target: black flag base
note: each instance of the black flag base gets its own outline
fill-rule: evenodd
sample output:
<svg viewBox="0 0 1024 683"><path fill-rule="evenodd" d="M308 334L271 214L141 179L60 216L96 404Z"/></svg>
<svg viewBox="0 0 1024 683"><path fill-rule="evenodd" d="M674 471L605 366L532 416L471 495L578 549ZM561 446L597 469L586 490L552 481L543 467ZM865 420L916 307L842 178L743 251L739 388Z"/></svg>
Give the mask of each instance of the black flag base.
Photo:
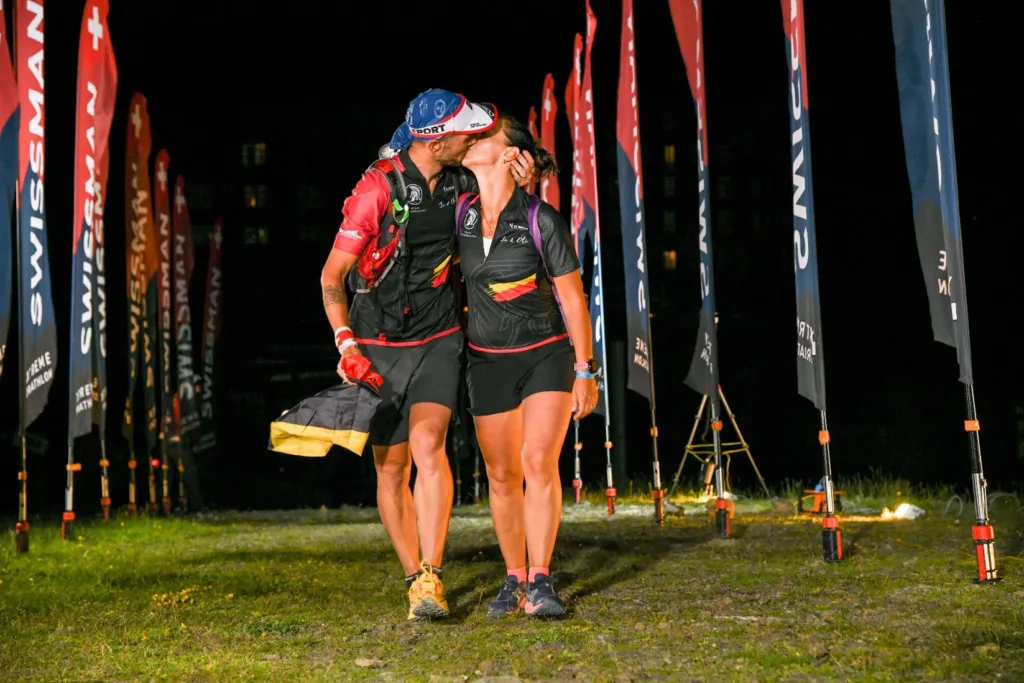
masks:
<svg viewBox="0 0 1024 683"><path fill-rule="evenodd" d="M716 501L716 528L719 539L731 539L731 524L728 506L728 500L724 498L718 498Z"/></svg>
<svg viewBox="0 0 1024 683"><path fill-rule="evenodd" d="M839 528L839 519L834 514L823 518L823 530L822 532L825 561L831 563L840 562L843 558L841 535Z"/></svg>
<svg viewBox="0 0 1024 683"><path fill-rule="evenodd" d="M61 527L61 539L67 541L74 540L74 524L75 516L74 512L67 511L64 512Z"/></svg>
<svg viewBox="0 0 1024 683"><path fill-rule="evenodd" d="M27 520L17 521L15 528L16 552L20 554L29 552L29 524Z"/></svg>

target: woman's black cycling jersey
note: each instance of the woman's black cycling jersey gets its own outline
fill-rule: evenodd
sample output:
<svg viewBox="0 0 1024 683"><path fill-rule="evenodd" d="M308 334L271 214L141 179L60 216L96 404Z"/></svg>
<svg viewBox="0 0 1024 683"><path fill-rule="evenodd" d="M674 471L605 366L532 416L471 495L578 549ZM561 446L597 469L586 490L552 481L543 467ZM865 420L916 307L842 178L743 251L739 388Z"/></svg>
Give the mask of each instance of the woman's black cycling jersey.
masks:
<svg viewBox="0 0 1024 683"><path fill-rule="evenodd" d="M503 352L524 351L567 336L567 332L553 289L551 279L565 275L580 267L569 227L559 213L550 205L541 202L537 218L544 254L543 261L531 236L528 223L529 193L518 186L500 215L488 254L484 250L479 198L475 197L458 226L461 267L467 290L468 318L467 336L470 347L480 351Z"/></svg>

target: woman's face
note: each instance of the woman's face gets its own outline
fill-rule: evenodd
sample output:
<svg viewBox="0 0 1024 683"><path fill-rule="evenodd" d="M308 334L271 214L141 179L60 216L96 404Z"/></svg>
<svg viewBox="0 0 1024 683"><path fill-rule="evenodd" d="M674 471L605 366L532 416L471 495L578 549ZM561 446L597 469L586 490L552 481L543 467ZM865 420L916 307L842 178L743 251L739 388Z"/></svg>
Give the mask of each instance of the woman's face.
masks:
<svg viewBox="0 0 1024 683"><path fill-rule="evenodd" d="M463 158L462 165L468 168L477 167L479 168L496 165L515 156L515 150L509 147L502 127L499 124L486 133L481 134L472 144L469 150Z"/></svg>

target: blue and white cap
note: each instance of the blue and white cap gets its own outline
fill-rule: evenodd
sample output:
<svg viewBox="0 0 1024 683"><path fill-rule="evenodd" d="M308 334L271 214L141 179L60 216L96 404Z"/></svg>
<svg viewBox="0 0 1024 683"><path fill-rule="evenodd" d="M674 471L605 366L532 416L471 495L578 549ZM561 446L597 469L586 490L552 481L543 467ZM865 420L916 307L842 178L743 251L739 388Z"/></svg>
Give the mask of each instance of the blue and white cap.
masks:
<svg viewBox="0 0 1024 683"><path fill-rule="evenodd" d="M381 158L389 158L407 148L413 140L429 141L453 134L478 134L493 128L499 114L494 104L469 102L463 95L440 89L431 89L420 94L411 102L407 110L405 122L398 127L389 144L381 149L380 154Z"/></svg>

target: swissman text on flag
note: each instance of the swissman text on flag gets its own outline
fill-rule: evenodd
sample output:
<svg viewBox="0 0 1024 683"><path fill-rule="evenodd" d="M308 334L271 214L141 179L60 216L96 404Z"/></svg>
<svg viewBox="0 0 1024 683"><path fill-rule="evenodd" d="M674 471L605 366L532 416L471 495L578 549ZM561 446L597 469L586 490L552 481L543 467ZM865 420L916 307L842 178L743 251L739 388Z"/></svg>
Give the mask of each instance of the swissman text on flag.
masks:
<svg viewBox="0 0 1024 683"><path fill-rule="evenodd" d="M156 326L150 327L148 318L155 318L156 288L150 298L150 285L155 278L159 260L154 231L150 176L148 167L151 150L151 137L146 98L140 93L135 93L131 101L128 120L125 189L126 211L127 279L129 306L129 385L126 400L125 423L126 437L133 441L135 411L133 406L138 379L142 377L146 412L147 448L151 450L155 443L156 414L155 403L155 385L152 337Z"/></svg>
<svg viewBox="0 0 1024 683"><path fill-rule="evenodd" d="M197 384L194 363L194 341L189 298L190 294L190 285L194 267L194 254L192 230L185 192L185 182L182 176L176 176L173 204L173 245L175 333L180 420L179 433L183 442L189 442L188 437L198 428L200 419L196 391Z"/></svg>
<svg viewBox="0 0 1024 683"><path fill-rule="evenodd" d="M708 141L703 51L702 12L700 0L670 0L670 8L678 41L686 67L690 87L695 106L697 126L696 150L697 154L699 207L698 216L699 279L701 305L697 340L686 379L686 384L696 391L709 397L713 407L712 414L719 415L717 337L715 323L715 294L711 224Z"/></svg>
<svg viewBox="0 0 1024 683"><path fill-rule="evenodd" d="M973 379L952 125L944 4L941 0L891 0L891 10L904 145L912 197L917 244L928 297L934 340L957 348L961 382L972 384Z"/></svg>
<svg viewBox="0 0 1024 683"><path fill-rule="evenodd" d="M93 421L96 347L100 342L97 336L97 320L101 299L97 292L97 276L103 272L102 262L103 254L99 251L96 231L99 188L106 181L99 173L99 160L106 155L116 96L117 70L106 21L108 10L107 0L87 0L82 20L79 47L79 64L76 120L71 301L71 336L69 348L69 440L90 433Z"/></svg>
<svg viewBox="0 0 1024 683"><path fill-rule="evenodd" d="M582 81L575 107L579 145L577 150L580 163L579 188L579 200L575 209L573 223L579 226L577 247L580 257L584 254L584 238L590 236L594 254L594 262L589 304L593 342L594 358L599 367L596 376L598 392L598 399L594 412L605 416L607 412L605 353L605 322L603 316L603 282L596 168L591 56L597 21L587 0L587 38Z"/></svg>
<svg viewBox="0 0 1024 683"><path fill-rule="evenodd" d="M206 450L216 446L216 418L214 390L215 382L215 352L221 324L220 307L221 297L221 258L223 235L223 220L219 217L215 222L210 238L210 251L207 280L201 356L203 365L201 386L202 390L201 410L202 424L202 432L199 445L200 450Z"/></svg>
<svg viewBox="0 0 1024 683"><path fill-rule="evenodd" d="M541 147L550 153L554 158L555 154L555 124L558 107L554 92L554 77L549 73L545 77L542 95L541 126ZM551 205L556 211L560 209L560 189L557 177L548 176L541 179L540 184L540 195L541 199Z"/></svg>
<svg viewBox="0 0 1024 683"><path fill-rule="evenodd" d="M626 297L627 351L629 356L628 373L628 388L651 400L649 312L648 307L648 287L641 155L639 129L636 66L636 48L632 0L623 0L623 14L621 34L617 122L617 159L620 211L622 230Z"/></svg>
<svg viewBox="0 0 1024 683"><path fill-rule="evenodd" d="M817 263L808 103L806 45L803 14L803 0L781 0L787 48L786 53L790 84L789 110L791 125L791 147L793 190L793 212L794 222L793 241L797 312L796 327L798 382L798 393L812 402L818 410L826 411L826 398L821 327L820 296Z"/></svg>
<svg viewBox="0 0 1024 683"><path fill-rule="evenodd" d="M155 166L154 189L159 262L157 281L158 315L157 327L159 340L157 346L159 366L160 421L159 428L165 439L170 439L173 435L172 405L174 392L173 353L173 342L174 326L172 316L172 270L171 255L172 247L169 170L170 166L170 155L165 148L158 152Z"/></svg>
<svg viewBox="0 0 1024 683"><path fill-rule="evenodd" d="M106 290L104 211L108 184L109 158L109 146L97 161L97 181L95 185L96 197L93 229L96 246L95 273L95 297L96 305L93 319L94 335L93 423L97 425L101 441L105 439L107 418L107 377L106 373L107 351L107 323Z"/></svg>
<svg viewBox="0 0 1024 683"><path fill-rule="evenodd" d="M15 199L18 174L18 145L19 113L18 90L10 55L10 36L6 34L7 21L4 12L4 0L0 0L0 377L2 377L6 352L13 297L13 238L12 211Z"/></svg>
<svg viewBox="0 0 1024 683"><path fill-rule="evenodd" d="M19 163L21 169L18 202L20 251L18 263L20 312L22 428L28 427L42 412L47 403L57 364L57 333L51 286L44 198L44 151L45 129L44 63L44 10L42 0L18 0L15 19L17 76L20 105Z"/></svg>

